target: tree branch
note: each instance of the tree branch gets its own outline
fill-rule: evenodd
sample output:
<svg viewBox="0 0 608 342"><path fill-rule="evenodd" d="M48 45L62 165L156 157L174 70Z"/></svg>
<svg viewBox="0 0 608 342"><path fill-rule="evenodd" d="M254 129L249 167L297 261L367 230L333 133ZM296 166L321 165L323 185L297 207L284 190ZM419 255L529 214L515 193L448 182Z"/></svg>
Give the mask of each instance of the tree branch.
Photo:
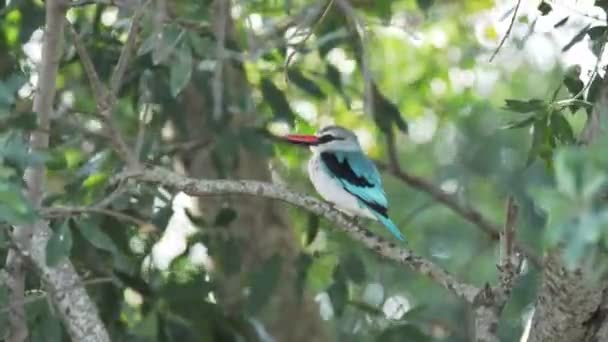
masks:
<svg viewBox="0 0 608 342"><path fill-rule="evenodd" d="M508 28L505 34L499 43L499 44L493 53L488 62L492 62L495 57L498 53L506 41L506 40L510 34L515 22L517 15L521 2L521 0L518 0L514 8L514 12L512 17Z"/></svg>
<svg viewBox="0 0 608 342"><path fill-rule="evenodd" d="M56 267L49 267L46 263L46 245L52 233L46 221L39 221L30 226L20 227L10 236L13 242L23 255L29 257L39 270L49 292L53 302L70 336L73 341L90 341L109 342L110 340L103 324L99 318L96 306L91 300L86 292L78 275L68 259ZM30 148L35 151L43 151L48 150L50 122L56 90L55 86L59 62L62 54L62 43L64 28L64 19L68 6L67 2L60 0L47 0L45 3L46 13L45 36L42 48L42 57L38 69L39 81L34 103L34 111L38 114L39 129L32 133L30 139ZM39 208L43 195L43 184L45 176L45 168L43 164L26 170L25 179L28 189L28 196L33 205ZM22 295L21 297L12 298L11 305L24 300ZM67 288L73 289L70 291L62 291ZM22 302L17 305L23 307Z"/></svg>
<svg viewBox="0 0 608 342"><path fill-rule="evenodd" d="M130 167L135 168L139 165L138 160L133 151L129 147L126 142L114 120L113 113L116 102L116 98L101 81L96 71L91 58L80 36L74 29L72 25L69 25L73 38L75 47L78 53L85 72L89 80L97 106L103 120L111 142L114 146L116 151L119 155ZM124 51L131 49L126 44L119 60L119 64L115 70L112 78L118 88L122 78L119 73L124 72L124 67L120 66L121 58L124 65L130 53ZM118 91L114 88L113 91Z"/></svg>
<svg viewBox="0 0 608 342"><path fill-rule="evenodd" d="M146 0L145 3L139 6L132 18L126 42L122 49L119 59L110 78L110 85L111 95L115 98L120 90L125 73L132 56L135 49L137 34L139 30L141 20L144 14L144 10L150 2L150 0Z"/></svg>
<svg viewBox="0 0 608 342"><path fill-rule="evenodd" d="M440 285L471 304L480 290L474 286L460 281L439 266L428 260L416 255L409 249L397 246L394 242L389 242L357 224L348 218L328 204L312 197L293 192L282 186L263 182L248 180L198 180L182 176L162 168L155 167L150 169L126 171L117 175L113 178L114 182L130 179L162 185L195 196L202 196L224 194L243 194L280 200L307 210L326 219L335 224L336 228L358 241L371 251L384 258L409 267L417 272L427 276Z"/></svg>
<svg viewBox="0 0 608 342"><path fill-rule="evenodd" d="M414 188L430 195L433 199L451 209L452 211L479 228L493 240L499 240L501 229L496 223L492 222L479 211L474 208L460 204L455 197L439 188L425 179L413 175L401 169L397 151L394 142L394 137L388 135L387 140L387 150L389 162L388 164L379 161L375 161L376 165L382 170L387 170L396 178ZM533 251L514 240L512 242L514 249L525 256L531 263L540 268L542 264L541 260Z"/></svg>
<svg viewBox="0 0 608 342"><path fill-rule="evenodd" d="M522 260L517 253L514 253L513 243L515 236L515 228L518 211L518 206L510 195L507 200L506 211L506 217L503 230L500 234L500 258L498 267L500 274L499 285L492 289L488 284L474 303L476 342L499 342L497 331L500 316L512 291L515 281L520 273Z"/></svg>

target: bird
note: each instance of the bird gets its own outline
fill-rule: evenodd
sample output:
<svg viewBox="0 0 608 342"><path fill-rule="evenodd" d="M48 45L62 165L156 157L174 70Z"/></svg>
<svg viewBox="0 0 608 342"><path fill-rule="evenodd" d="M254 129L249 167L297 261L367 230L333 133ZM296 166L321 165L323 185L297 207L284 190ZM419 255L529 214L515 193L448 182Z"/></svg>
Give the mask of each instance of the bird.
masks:
<svg viewBox="0 0 608 342"><path fill-rule="evenodd" d="M325 200L333 204L337 209L351 217L366 217L381 222L395 238L401 241L405 240L404 236L388 216L388 201L382 183L381 176L373 162L365 155L355 133L341 126L333 125L321 128L315 135L297 134L289 134L285 136L287 142L309 147L313 154L308 163L308 172L310 180L318 194Z"/></svg>

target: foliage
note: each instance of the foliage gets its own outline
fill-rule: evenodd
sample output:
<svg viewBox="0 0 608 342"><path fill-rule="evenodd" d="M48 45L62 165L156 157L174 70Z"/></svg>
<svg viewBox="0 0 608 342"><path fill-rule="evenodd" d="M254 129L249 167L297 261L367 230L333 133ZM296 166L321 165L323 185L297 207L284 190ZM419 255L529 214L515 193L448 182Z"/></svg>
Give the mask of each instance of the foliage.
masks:
<svg viewBox="0 0 608 342"><path fill-rule="evenodd" d="M495 28L482 26L493 4L489 1L351 1L367 30L354 30L334 2L310 23L290 22L312 4L306 1L233 1L233 34L226 39L222 62L218 58L211 1L172 1L165 22L159 25L151 7L144 17L135 56L127 71L114 114L122 132L144 163L171 166L176 159L184 164L195 163L197 155L211 155L213 174L229 178L244 158L271 158L275 170L291 188L313 192L302 170L307 154L272 138L289 130L309 132L332 121L356 130L371 158L388 160L387 138L395 139L403 169L423 177L450 193L456 201L475 207L494 222L502 222L505 197L512 195L523 208L517 224L518 239L538 252L561 248L568 266L595 269L599 278L605 275L608 217L607 198L608 140L604 139L583 150L576 142L597 98L606 74L594 71L590 78L577 66L540 66L528 61L510 64L529 42L535 17L551 18L552 2L541 1L537 11L521 15L519 25L530 28L530 35L512 37L492 65L486 62L499 40ZM69 257L74 262L115 341L267 341L266 318L282 314L268 308L281 287L280 272L296 272L296 282L287 285L299 302L316 297L327 335L339 341L470 341L471 312L454 297L423 276L376 258L314 216L290 209L288 220L298 244L298 259L290 262L272 254L249 270L242 254L249 242L229 233L240 214L228 199L217 212L198 212L177 204L180 196L154 186L112 183L112 176L124 166L103 133L93 94L69 34L61 60L56 104L48 153L29 153L26 136L38 128L32 106L37 45L44 22L43 1L15 0L0 6L0 256L7 255L7 227L29 224L45 215L54 231L45 251L50 267ZM445 267L461 279L480 285L497 280L497 245L455 213L429 199L428 195L406 186L388 172L382 172L394 222L408 235L411 248ZM132 12L112 5L96 4L71 8L68 18L83 35L101 79L109 79L122 47ZM61 340L66 334L46 301L37 275L28 272L26 312L32 341ZM520 321L536 291L539 270L528 266L503 316L500 334L505 341L516 341L523 330ZM575 33L560 49L563 54L587 41L594 56L602 55L608 32L605 25L588 24L572 12L570 19L557 22L552 30L567 28ZM38 209L24 194L23 170L43 163L46 167L43 208L95 208L109 198L105 210L85 210L53 215ZM215 66L220 63L244 77L238 82L221 84L225 99L221 117L212 117ZM243 292L236 310L222 294L224 278L240 274ZM194 106L204 112L194 119L185 113ZM0 306L7 306L6 288L0 286ZM490 47L483 45L487 35L496 36ZM5 323L7 310L0 311L0 322ZM369 223L374 231L384 234L379 226ZM373 77L367 81L364 66Z"/></svg>

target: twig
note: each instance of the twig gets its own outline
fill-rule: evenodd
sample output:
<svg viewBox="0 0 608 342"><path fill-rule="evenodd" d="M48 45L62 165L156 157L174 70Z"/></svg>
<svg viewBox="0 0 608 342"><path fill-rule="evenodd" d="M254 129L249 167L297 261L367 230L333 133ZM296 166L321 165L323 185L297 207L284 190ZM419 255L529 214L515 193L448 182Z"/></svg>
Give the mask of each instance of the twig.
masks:
<svg viewBox="0 0 608 342"><path fill-rule="evenodd" d="M429 194L433 199L449 208L454 212L481 229L485 233L493 240L499 240L501 229L497 224L492 222L479 211L474 208L462 205L450 194L437 187L423 178L415 176L401 169L397 151L394 140L394 136L388 133L386 142L389 161L388 165L379 161L374 162L380 169L388 170L393 176L410 186ZM512 241L516 250L524 255L535 265L540 268L542 264L540 258L527 248L519 245L516 241Z"/></svg>
<svg viewBox="0 0 608 342"><path fill-rule="evenodd" d="M481 212L474 208L463 205L458 202L455 197L437 187L433 184L422 178L411 174L404 170L392 170L387 164L377 161L376 164L381 169L388 170L396 178L410 186L426 193L434 199L447 207L465 219L479 228L493 240L498 240L501 229L498 225L487 218ZM524 255L531 263L540 268L542 264L541 260L532 250L515 242L515 249Z"/></svg>
<svg viewBox="0 0 608 342"><path fill-rule="evenodd" d="M314 32L314 28L321 24L333 5L334 0L329 0L327 4L321 14L318 20L315 20L313 25L309 22L304 22L303 26L310 26L308 31L306 35L297 45L304 45L307 40L312 36ZM294 48L287 57L285 61L285 72L289 68L290 62L297 52ZM299 29L294 33L294 37L299 33Z"/></svg>
<svg viewBox="0 0 608 342"><path fill-rule="evenodd" d="M521 0L518 0L514 9L514 12L507 30L505 34L499 43L499 44L493 53L488 62L492 62L495 57L498 53L504 44L506 40L510 34L515 22L517 15L521 2Z"/></svg>
<svg viewBox="0 0 608 342"><path fill-rule="evenodd" d="M228 21L227 17L229 14L226 2L227 0L216 0L216 14L217 18L215 30L215 34L217 42L216 53L216 59L213 82L212 84L213 100L213 116L214 120L219 120L223 113L223 106L224 76L223 74L225 54L226 34Z"/></svg>
<svg viewBox="0 0 608 342"><path fill-rule="evenodd" d="M151 0L148 0L140 6L138 8L132 17L127 39L123 47L118 61L111 76L110 83L111 96L116 97L122 85L122 81L136 45L137 34L139 30L140 22L144 14L144 12Z"/></svg>
<svg viewBox="0 0 608 342"><path fill-rule="evenodd" d="M96 71L91 58L80 36L71 25L69 25L74 41L75 47L80 57L81 62L91 85L99 113L103 119L110 138L110 142L114 145L116 151L119 155L130 167L134 168L138 167L138 158L128 146L113 118L113 112L115 105L116 99L105 86L101 81ZM117 82L119 82L120 77L116 76ZM116 73L120 71L120 68L116 68Z"/></svg>
<svg viewBox="0 0 608 342"><path fill-rule="evenodd" d="M96 207L52 207L48 208L45 208L42 212L43 215L50 218L53 217L63 217L72 215L76 214L91 213L96 213L114 217L118 219L131 222L139 226L142 226L148 224L148 222L133 216L109 209L102 208Z"/></svg>
<svg viewBox="0 0 608 342"><path fill-rule="evenodd" d="M43 291L38 291L37 290L38 294L33 296L28 296L28 298L25 298L18 303L20 305L25 305L29 304L45 298L49 295ZM81 283L86 286L107 283L113 281L115 279L108 277L101 278L96 278L88 280L85 280ZM0 309L0 314L3 314L12 310L14 305L12 303ZM63 292L70 291L74 289L73 287L65 287L57 292Z"/></svg>
<svg viewBox="0 0 608 342"><path fill-rule="evenodd" d="M364 30L365 30L365 26L360 20L355 10L347 0L335 0L338 6L346 17L352 31L356 34L355 47L355 56L357 61L360 65L364 80L364 102L365 112L371 114L375 114L374 101L374 89L373 78L369 66L365 49L366 36ZM359 32L359 27L363 28L360 34Z"/></svg>
<svg viewBox="0 0 608 342"><path fill-rule="evenodd" d="M400 264L405 265L426 276L464 300L471 304L479 292L478 288L473 285L462 282L433 262L416 255L406 247L397 246L394 242L389 242L373 233L347 217L327 203L316 199L312 197L294 192L280 185L250 180L199 180L185 177L159 167L123 172L114 176L113 181L121 181L129 179L161 185L194 196L203 196L223 194L242 194L274 199L283 201L307 210L312 213L323 217L333 223L337 229L347 234L377 255Z"/></svg>

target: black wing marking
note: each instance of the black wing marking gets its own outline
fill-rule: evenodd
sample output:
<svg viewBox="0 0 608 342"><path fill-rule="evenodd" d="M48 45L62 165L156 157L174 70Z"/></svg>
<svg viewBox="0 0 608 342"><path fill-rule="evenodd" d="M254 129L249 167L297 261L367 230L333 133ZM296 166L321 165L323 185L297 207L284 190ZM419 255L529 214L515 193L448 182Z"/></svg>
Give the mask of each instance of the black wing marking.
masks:
<svg viewBox="0 0 608 342"><path fill-rule="evenodd" d="M334 153L328 152L322 152L320 156L325 165L333 175L353 185L363 187L372 187L375 185L366 178L358 175L353 171L346 158L341 161L339 161L337 157Z"/></svg>

